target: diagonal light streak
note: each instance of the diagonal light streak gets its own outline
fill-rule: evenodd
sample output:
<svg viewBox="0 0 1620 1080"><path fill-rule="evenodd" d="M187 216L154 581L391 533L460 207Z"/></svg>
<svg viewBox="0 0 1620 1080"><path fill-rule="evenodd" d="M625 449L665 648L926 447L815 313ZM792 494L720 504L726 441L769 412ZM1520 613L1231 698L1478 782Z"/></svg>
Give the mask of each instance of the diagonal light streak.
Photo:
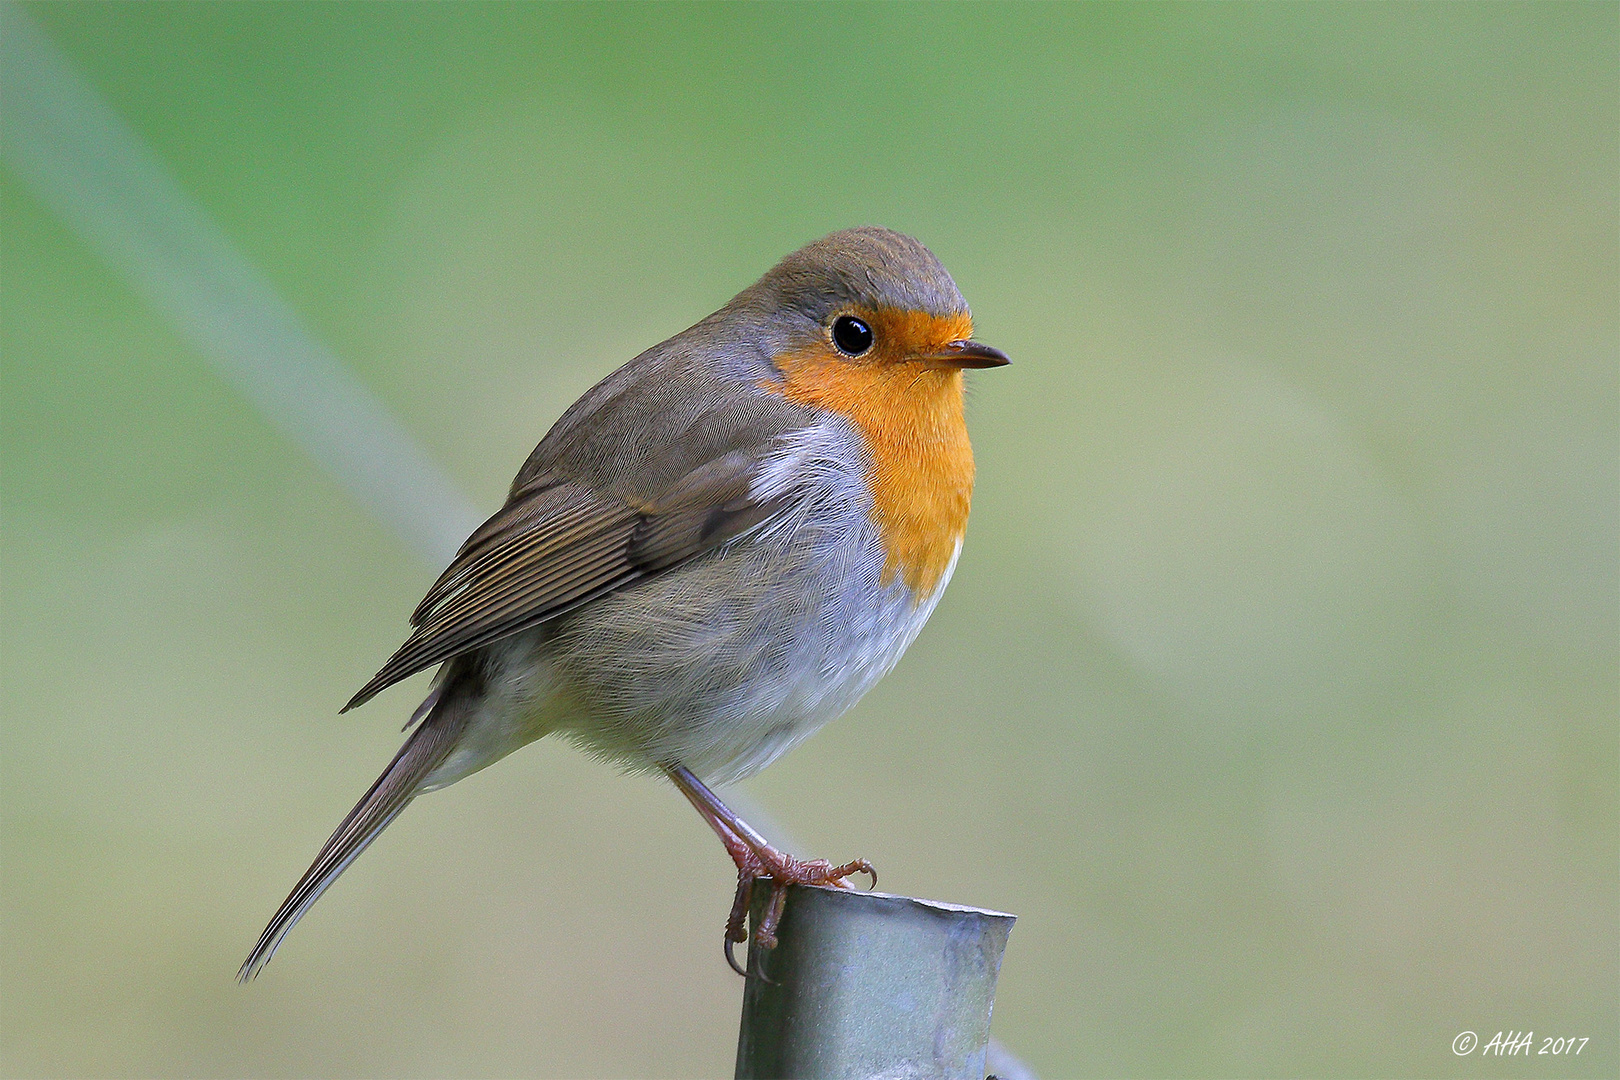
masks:
<svg viewBox="0 0 1620 1080"><path fill-rule="evenodd" d="M185 193L153 151L99 96L17 4L0 0L0 155L6 165L177 328L231 385L378 518L435 567L446 565L464 539L483 519L386 406L349 371L238 251L205 212Z"/></svg>

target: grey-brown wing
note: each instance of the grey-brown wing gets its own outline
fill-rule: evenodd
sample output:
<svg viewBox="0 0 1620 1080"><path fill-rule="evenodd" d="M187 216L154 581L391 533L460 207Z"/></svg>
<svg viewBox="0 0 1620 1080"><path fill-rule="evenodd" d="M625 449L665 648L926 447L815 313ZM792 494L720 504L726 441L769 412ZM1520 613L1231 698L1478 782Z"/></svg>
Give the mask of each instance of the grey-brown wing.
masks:
<svg viewBox="0 0 1620 1080"><path fill-rule="evenodd" d="M504 507L473 533L415 611L411 637L343 709L357 707L388 686L426 668L546 621L594 598L666 569L735 537L767 519L776 506L753 499L748 492L758 464L754 453L735 450L690 472L651 503L636 504L575 482L541 475L514 492Z"/></svg>

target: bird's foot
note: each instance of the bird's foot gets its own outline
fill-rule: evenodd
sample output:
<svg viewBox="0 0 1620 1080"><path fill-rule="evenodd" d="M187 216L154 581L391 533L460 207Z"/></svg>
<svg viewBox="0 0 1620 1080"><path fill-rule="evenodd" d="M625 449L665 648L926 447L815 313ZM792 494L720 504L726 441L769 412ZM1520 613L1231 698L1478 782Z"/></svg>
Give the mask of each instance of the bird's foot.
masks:
<svg viewBox="0 0 1620 1080"><path fill-rule="evenodd" d="M857 873L869 876L871 889L877 887L877 872L870 862L860 859L838 866L823 860L798 860L772 847L761 834L745 823L685 767L673 763L665 766L665 772L714 830L738 869L738 883L733 905L726 923L723 946L726 959L734 971L746 977L747 971L734 958L734 945L748 940L746 927L755 881L769 881L772 895L754 935L754 944L763 949L774 949L778 943L776 931L783 914L788 886L793 884L851 888L846 879Z"/></svg>
<svg viewBox="0 0 1620 1080"><path fill-rule="evenodd" d="M765 950L777 946L776 931L781 919L789 884L851 888L848 878L856 874L865 874L870 880L870 887L875 889L878 879L876 870L868 860L858 859L836 867L826 860L799 860L767 846L760 850L747 847L747 857L737 859L739 881L731 915L726 928L728 955L731 943L746 941L744 924L751 902L754 882L759 879L769 881L772 895L754 935L754 943Z"/></svg>

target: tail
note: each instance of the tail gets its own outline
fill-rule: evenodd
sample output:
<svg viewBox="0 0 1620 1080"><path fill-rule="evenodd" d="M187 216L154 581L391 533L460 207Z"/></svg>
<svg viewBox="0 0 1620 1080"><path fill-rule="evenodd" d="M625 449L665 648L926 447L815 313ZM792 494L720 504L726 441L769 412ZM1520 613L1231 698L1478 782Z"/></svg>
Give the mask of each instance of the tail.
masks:
<svg viewBox="0 0 1620 1080"><path fill-rule="evenodd" d="M416 715L427 714L387 768L337 828L270 921L238 973L238 982L252 979L269 962L284 937L331 884L411 802L423 782L455 746L465 728L467 695L441 685L430 695Z"/></svg>

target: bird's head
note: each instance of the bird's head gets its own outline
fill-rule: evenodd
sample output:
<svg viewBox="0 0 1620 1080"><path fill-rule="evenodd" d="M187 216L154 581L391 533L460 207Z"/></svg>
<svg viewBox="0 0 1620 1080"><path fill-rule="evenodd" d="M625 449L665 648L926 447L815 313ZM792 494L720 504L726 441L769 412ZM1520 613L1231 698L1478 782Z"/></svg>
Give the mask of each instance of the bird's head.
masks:
<svg viewBox="0 0 1620 1080"><path fill-rule="evenodd" d="M930 250L909 236L879 227L860 227L833 233L788 255L745 294L751 312L768 320L776 366L792 379L794 370L816 367L819 379L865 381L899 373L913 379L921 372L937 372L943 378L922 380L931 385L960 385L954 375L963 369L1002 366L1009 360L1000 350L972 341L972 315L949 273Z"/></svg>

